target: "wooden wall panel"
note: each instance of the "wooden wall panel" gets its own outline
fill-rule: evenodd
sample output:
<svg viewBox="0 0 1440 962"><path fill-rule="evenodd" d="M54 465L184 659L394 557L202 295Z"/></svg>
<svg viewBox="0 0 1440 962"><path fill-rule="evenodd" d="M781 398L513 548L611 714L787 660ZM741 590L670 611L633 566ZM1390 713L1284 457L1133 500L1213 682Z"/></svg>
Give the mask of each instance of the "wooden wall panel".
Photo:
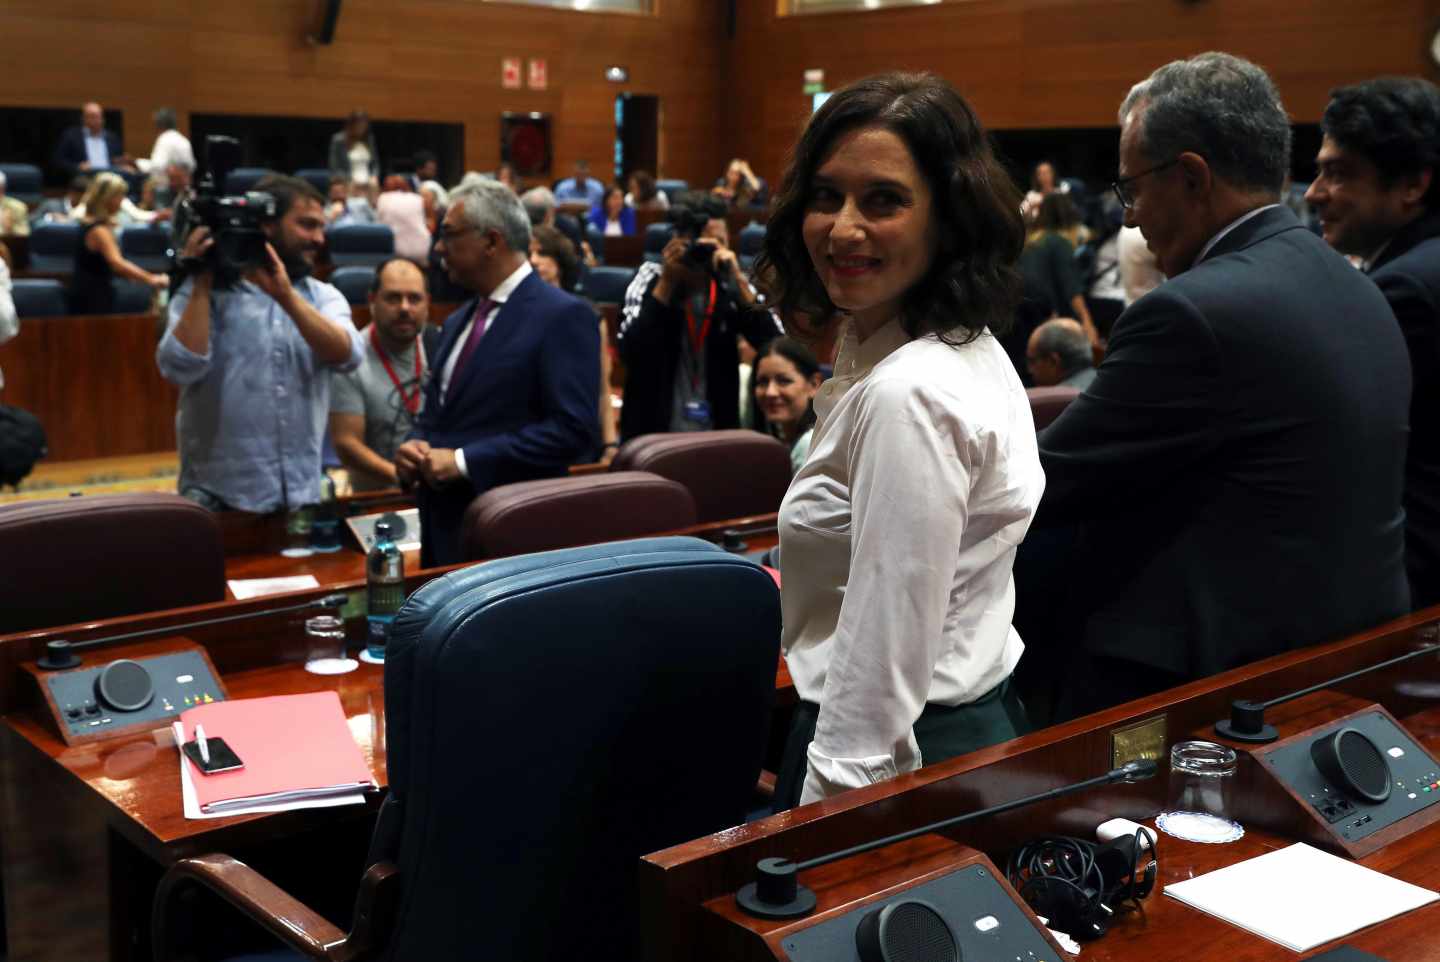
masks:
<svg viewBox="0 0 1440 962"><path fill-rule="evenodd" d="M1385 73L1417 73L1440 79L1423 55L1425 36L1440 14L1438 0L1086 0L948 0L933 6L799 17L779 17L776 0L738 0L738 31L730 50L733 94L726 113L726 144L772 182L782 172L786 154L809 113L808 98L801 95L802 73L806 68L824 68L829 90L874 72L891 69L927 69L944 75L970 98L988 127L997 129L1113 126L1118 105L1131 85L1165 62L1215 48L1253 59L1271 71L1296 122L1317 121L1333 86Z"/></svg>
<svg viewBox="0 0 1440 962"><path fill-rule="evenodd" d="M466 168L492 170L499 161L499 118L502 111L537 111L551 114L556 176L567 175L574 159L584 156L600 171L613 153L613 99L621 92L659 95L662 103L661 164L663 175L701 181L717 176L712 146L719 134L721 78L728 54L722 32L724 5L716 0L664 0L656 17L536 9L471 0L345 0L334 44L310 47L301 39L317 20L320 0L250 0L243 4L157 0L6 0L0 7L0 37L5 37L6 83L0 102L18 106L75 106L92 97L125 111L125 148L141 155L154 143L149 114L162 103L177 107L183 128L190 112L272 114L337 119L354 107L364 107L376 118L464 123ZM548 60L548 90L502 90L499 65L503 56ZM616 86L603 81L603 68L612 63L629 67L631 83Z"/></svg>

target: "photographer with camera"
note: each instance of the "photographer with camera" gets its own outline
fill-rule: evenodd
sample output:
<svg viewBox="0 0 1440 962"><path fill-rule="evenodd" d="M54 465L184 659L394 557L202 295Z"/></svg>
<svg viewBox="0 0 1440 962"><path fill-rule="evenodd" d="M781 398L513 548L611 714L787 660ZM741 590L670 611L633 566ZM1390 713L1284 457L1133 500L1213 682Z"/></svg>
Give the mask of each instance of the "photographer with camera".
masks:
<svg viewBox="0 0 1440 962"><path fill-rule="evenodd" d="M737 256L730 248L723 201L701 196L688 198L670 211L675 233L662 252L662 263L643 263L626 292L618 339L627 374L621 418L622 440L648 433L739 428L739 360L736 336L741 334L759 351L783 331L774 316L757 302L757 295L740 268Z"/></svg>
<svg viewBox="0 0 1440 962"><path fill-rule="evenodd" d="M180 464L179 493L208 508L266 512L318 502L322 441L329 408L329 369L355 370L364 352L343 294L310 276L324 240L323 198L308 182L288 176L269 175L244 197L210 197L216 177L212 167L196 198L180 210L177 225L184 235L180 265L190 273L170 301L168 328L156 351L161 374L182 388L177 418Z"/></svg>

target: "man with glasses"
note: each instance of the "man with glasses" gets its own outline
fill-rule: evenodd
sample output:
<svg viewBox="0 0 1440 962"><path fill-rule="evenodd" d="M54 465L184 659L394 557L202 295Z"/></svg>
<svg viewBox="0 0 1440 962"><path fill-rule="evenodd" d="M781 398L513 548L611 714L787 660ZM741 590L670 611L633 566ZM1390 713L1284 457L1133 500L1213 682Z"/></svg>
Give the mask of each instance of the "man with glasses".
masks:
<svg viewBox="0 0 1440 962"><path fill-rule="evenodd" d="M422 565L426 567L462 561L461 528L465 510L477 495L497 485L565 474L569 465L594 457L600 444L598 412L600 345L594 312L586 303L543 282L529 264L530 221L518 196L497 181L482 178L452 192L436 248L452 281L477 295L446 320L416 426L396 453L395 466L401 486L417 487L422 529Z"/></svg>
<svg viewBox="0 0 1440 962"><path fill-rule="evenodd" d="M1411 377L1405 347L1383 298L1371 283L1277 203L1290 158L1290 125L1272 81L1259 67L1228 54L1211 53L1165 65L1133 88L1121 107L1120 176L1114 187L1130 225L1138 226L1169 280L1121 314L1093 383L1039 438L1047 484L1036 525L1079 524L1079 555L1071 568L1072 608L1084 617L1060 712L1074 716L1297 647L1332 640L1407 612L1409 596L1403 564L1402 483Z"/></svg>

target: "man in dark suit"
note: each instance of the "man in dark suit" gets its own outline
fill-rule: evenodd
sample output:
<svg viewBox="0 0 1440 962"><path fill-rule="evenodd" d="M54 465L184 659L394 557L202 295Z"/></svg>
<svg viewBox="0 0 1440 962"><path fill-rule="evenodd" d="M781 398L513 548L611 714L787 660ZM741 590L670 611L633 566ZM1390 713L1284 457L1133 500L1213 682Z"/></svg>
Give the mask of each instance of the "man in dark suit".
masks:
<svg viewBox="0 0 1440 962"><path fill-rule="evenodd" d="M1047 488L1036 524L1080 523L1079 557L1071 575L1081 620L1071 642L1078 656L1062 693L1061 715L1078 715L1300 646L1332 640L1408 611L1400 504L1411 379L1405 348L1384 299L1370 282L1277 203L1290 152L1290 125L1273 84L1259 67L1229 55L1212 53L1166 65L1132 90L1121 109L1119 196L1129 225L1138 226L1169 280L1120 316L1094 383L1039 438Z"/></svg>
<svg viewBox="0 0 1440 962"><path fill-rule="evenodd" d="M433 361L422 412L410 437L396 452L396 469L402 485L419 485L423 566L461 562L461 527L465 511L476 495L498 485L565 474L568 466L595 453L599 445L599 334L593 310L582 301L544 283L528 265L530 223L517 196L496 181L483 180L452 192L437 247L451 279L478 295L448 318Z"/></svg>
<svg viewBox="0 0 1440 962"><path fill-rule="evenodd" d="M69 177L96 169L112 168L133 169L128 158L123 155L119 136L104 127L104 117L101 105L90 101L82 107L82 124L65 129L56 147L53 158L55 166Z"/></svg>
<svg viewBox="0 0 1440 962"><path fill-rule="evenodd" d="M1323 142L1317 158L1318 174L1305 197L1318 211L1325 240L1342 253L1362 258L1364 268L1388 301L1409 349L1414 384L1405 484L1406 560L1414 609L1440 604L1440 87L1419 78L1382 78L1334 90L1322 121Z"/></svg>

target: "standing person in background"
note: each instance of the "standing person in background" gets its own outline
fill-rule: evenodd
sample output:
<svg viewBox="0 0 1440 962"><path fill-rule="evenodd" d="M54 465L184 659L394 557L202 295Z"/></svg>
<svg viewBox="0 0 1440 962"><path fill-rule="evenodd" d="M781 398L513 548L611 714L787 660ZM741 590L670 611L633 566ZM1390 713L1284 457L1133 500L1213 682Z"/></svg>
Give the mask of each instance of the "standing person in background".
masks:
<svg viewBox="0 0 1440 962"><path fill-rule="evenodd" d="M342 177L348 181L366 183L378 180L382 168L378 151L368 115L365 111L356 109L347 118L343 129L332 136L329 149L329 168L333 176Z"/></svg>
<svg viewBox="0 0 1440 962"><path fill-rule="evenodd" d="M1052 193L1068 193L1069 185L1059 180L1054 164L1048 160L1042 160L1033 167L1030 188L1022 202L1022 213L1028 223L1032 221L1038 213L1042 201Z"/></svg>
<svg viewBox="0 0 1440 962"><path fill-rule="evenodd" d="M196 168L196 160L190 140L177 129L177 118L175 110L170 107L161 107L155 111L153 118L158 134L149 157L137 159L137 165L141 172L151 175L151 180L163 181L170 166L178 166L189 172Z"/></svg>
<svg viewBox="0 0 1440 962"><path fill-rule="evenodd" d="M793 154L755 268L781 316L807 318L808 334L819 337L844 324L835 375L815 396L816 426L808 458L790 486L779 515L785 658L800 697L778 775L776 809L825 798L1013 737L1029 728L1009 679L1025 648L1010 624L1015 604L1011 565L1044 489L1029 404L1016 372L990 330L1010 324L1020 284L1014 267L1024 239L1018 197L971 108L948 83L931 75L894 73L867 78L837 92L812 116Z"/></svg>
<svg viewBox="0 0 1440 962"><path fill-rule="evenodd" d="M394 236L395 251L398 255L419 262L427 259L431 245L431 231L427 228L423 197L418 193L410 190L406 179L399 175L390 175L385 180L385 189L376 202L375 214L377 222L390 227Z"/></svg>
<svg viewBox="0 0 1440 962"><path fill-rule="evenodd" d="M788 446L793 474L799 472L809 453L816 418L812 403L823 381L823 374L813 352L801 342L789 337L780 337L772 341L756 359L753 380L754 404L763 417L769 432Z"/></svg>
<svg viewBox="0 0 1440 962"><path fill-rule="evenodd" d="M106 171L95 177L81 203L85 210L82 240L77 252L68 296L70 313L79 315L112 313L114 306L113 278L118 277L139 282L157 289L168 286L168 275L149 272L122 258L113 225L128 191L128 184L116 174Z"/></svg>

